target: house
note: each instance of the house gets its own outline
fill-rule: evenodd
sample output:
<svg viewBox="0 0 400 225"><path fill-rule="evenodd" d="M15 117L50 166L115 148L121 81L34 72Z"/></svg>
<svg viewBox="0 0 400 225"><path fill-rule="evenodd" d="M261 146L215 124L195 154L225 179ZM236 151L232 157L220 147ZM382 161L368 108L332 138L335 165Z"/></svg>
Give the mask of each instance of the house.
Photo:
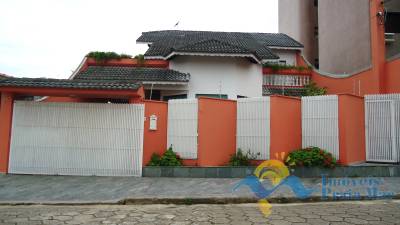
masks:
<svg viewBox="0 0 400 225"><path fill-rule="evenodd" d="M195 98L201 96L234 99L245 97L260 97L264 95L279 94L291 94L298 95L305 84L309 82L309 74L305 73L294 74L268 70L264 69L266 64L278 64L283 67L295 67L297 63L297 55L303 50L303 45L285 34L273 33L252 33L197 31L166 30L145 32L137 39L137 44L147 44L149 48L144 55L144 65L132 59L127 59L103 63L97 63L91 59L85 60L70 79L89 80L95 79L104 80L137 80L142 82L146 91L146 98L154 100L165 100L181 98Z"/></svg>
<svg viewBox="0 0 400 225"><path fill-rule="evenodd" d="M268 90L263 91L263 85L267 85L267 80L263 78L263 64L268 63L275 63L296 66L296 54L302 50L303 45L285 34L271 33L250 33L228 32L194 31L166 30L160 31L144 32L136 41L140 44L148 44L149 48L144 55L145 59L160 59L169 61L171 69L188 73L191 75L187 90L173 93L174 97L193 98L201 96L235 99L243 97L262 97L260 96L271 94ZM282 86L293 86L289 84L282 83ZM165 96L163 92L161 95Z"/></svg>

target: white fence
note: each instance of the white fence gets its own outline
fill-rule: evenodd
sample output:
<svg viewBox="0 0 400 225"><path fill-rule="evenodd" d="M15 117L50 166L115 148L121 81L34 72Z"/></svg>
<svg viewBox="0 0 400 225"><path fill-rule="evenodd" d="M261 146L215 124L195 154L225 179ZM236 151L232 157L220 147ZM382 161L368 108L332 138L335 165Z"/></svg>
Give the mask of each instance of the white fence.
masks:
<svg viewBox="0 0 400 225"><path fill-rule="evenodd" d="M366 151L367 161L376 162L390 162L395 163L400 161L400 94L390 94L386 95L369 95L365 96L365 104L366 146Z"/></svg>
<svg viewBox="0 0 400 225"><path fill-rule="evenodd" d="M270 97L265 97L261 98L246 98L237 100L237 134L236 138L237 142L237 148L245 152L250 151L253 155L257 155L257 159L262 160L266 160L270 158Z"/></svg>
<svg viewBox="0 0 400 225"><path fill-rule="evenodd" d="M183 159L197 159L198 129L198 99L181 99L177 100L168 100L168 136L167 140L168 146L172 146L173 150L179 154Z"/></svg>
<svg viewBox="0 0 400 225"><path fill-rule="evenodd" d="M25 174L43 174L121 176L141 176L142 170L144 111L144 105L120 104L72 103L45 103L17 101L14 104L9 171L10 173Z"/></svg>
<svg viewBox="0 0 400 225"><path fill-rule="evenodd" d="M322 148L331 153L337 159L339 159L339 136L338 113L338 95L329 95L327 96L322 96L302 97L302 146L305 147L313 146Z"/></svg>

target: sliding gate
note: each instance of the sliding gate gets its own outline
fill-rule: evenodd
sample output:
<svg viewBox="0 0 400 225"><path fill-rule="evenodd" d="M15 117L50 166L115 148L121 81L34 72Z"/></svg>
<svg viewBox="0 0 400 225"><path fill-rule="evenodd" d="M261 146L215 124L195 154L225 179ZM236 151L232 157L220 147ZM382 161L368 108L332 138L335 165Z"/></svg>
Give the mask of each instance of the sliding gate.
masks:
<svg viewBox="0 0 400 225"><path fill-rule="evenodd" d="M400 109L400 94L388 94L386 95L369 95L365 96L365 103L366 145L366 153L367 161L376 162L382 162L395 163L400 162Z"/></svg>
<svg viewBox="0 0 400 225"><path fill-rule="evenodd" d="M141 176L142 168L144 113L144 104L107 104L85 103L45 103L21 101L15 101L14 106L10 152L9 173L22 174L43 174L121 176Z"/></svg>

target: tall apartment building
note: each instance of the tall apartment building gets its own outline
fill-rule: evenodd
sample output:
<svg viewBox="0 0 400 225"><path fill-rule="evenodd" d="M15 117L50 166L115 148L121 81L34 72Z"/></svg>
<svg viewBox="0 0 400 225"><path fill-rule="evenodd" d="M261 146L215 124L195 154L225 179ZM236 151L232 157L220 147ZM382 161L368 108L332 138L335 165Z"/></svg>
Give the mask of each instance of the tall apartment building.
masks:
<svg viewBox="0 0 400 225"><path fill-rule="evenodd" d="M370 0L279 0L279 32L287 34L304 44L304 49L303 54L308 61L324 72L339 74L350 74L364 70L371 66L371 41L370 22L372 17L377 15L370 15ZM400 52L400 38L399 34L388 34L387 49L387 58L392 57ZM384 3L387 11L400 11L400 0L385 0Z"/></svg>

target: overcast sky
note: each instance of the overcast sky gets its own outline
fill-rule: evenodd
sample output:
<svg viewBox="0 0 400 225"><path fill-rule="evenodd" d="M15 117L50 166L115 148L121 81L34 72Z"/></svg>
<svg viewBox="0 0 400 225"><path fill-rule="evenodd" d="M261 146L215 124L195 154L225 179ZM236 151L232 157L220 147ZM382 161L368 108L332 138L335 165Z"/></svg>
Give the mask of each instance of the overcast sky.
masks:
<svg viewBox="0 0 400 225"><path fill-rule="evenodd" d="M278 0L251 0L247 1L239 0L159 0L59 0L0 0L0 73L21 77L38 77L67 78L76 68L87 53L91 51L112 51L134 55L146 52L147 46L136 44L136 40L143 31L174 29L257 32L278 32ZM179 26L174 26L179 20Z"/></svg>

